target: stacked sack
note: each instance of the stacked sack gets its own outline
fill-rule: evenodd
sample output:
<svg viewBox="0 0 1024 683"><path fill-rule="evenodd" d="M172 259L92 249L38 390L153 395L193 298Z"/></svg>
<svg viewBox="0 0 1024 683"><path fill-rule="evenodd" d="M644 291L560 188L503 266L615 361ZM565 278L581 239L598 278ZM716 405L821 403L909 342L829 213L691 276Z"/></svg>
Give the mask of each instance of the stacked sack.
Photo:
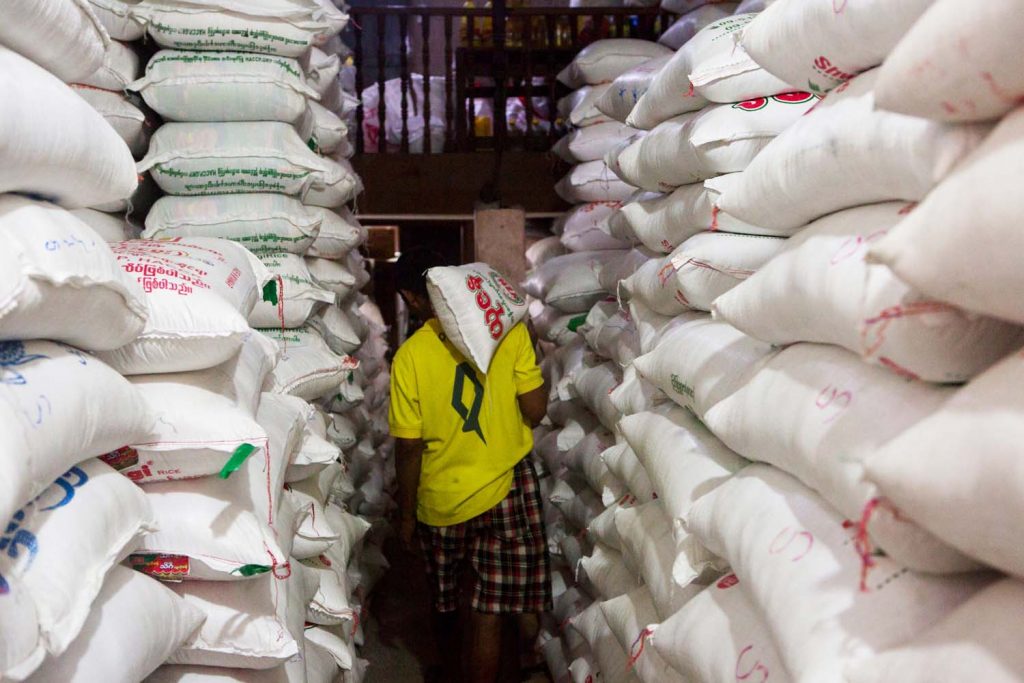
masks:
<svg viewBox="0 0 1024 683"><path fill-rule="evenodd" d="M613 681L731 681L748 679L870 683L960 679L982 670L991 681L1019 681L1024 663L1009 640L992 638L975 647L978 616L993 610L985 634L1016 631L1024 589L988 568L1023 575L1014 537L1021 493L1008 470L1017 401L1010 387L1024 337L1024 317L1006 295L1019 278L995 245L1014 244L1005 227L1020 215L1011 191L993 194L1017 169L1015 104L1024 83L1006 67L1019 53L1018 34L1000 25L998 7L963 22L954 2L867 3L836 13L832 3L777 0L761 14L741 14L711 23L686 42L651 81L624 121L647 135L625 140L606 156L610 169L640 192L607 220L612 237L632 244L633 273L601 263L594 271L619 301L597 301L575 330L554 336L543 367L554 388L547 421L537 432L537 454L550 471L548 523L553 553L564 560L541 644L555 681L582 681L596 672ZM952 34L964 49L955 59L941 49ZM940 89L919 81L922 69L934 69ZM535 258L563 259L535 245Z"/></svg>
<svg viewBox="0 0 1024 683"><path fill-rule="evenodd" d="M2 539L0 675L16 680L307 681L360 680L365 664L355 656L360 608L387 564L380 552L392 476L386 430L386 342L378 308L358 292L369 278L357 250L366 234L343 206L360 188L346 161L322 157L309 150L346 153L344 124L311 108L321 94L341 102L338 62L309 47L342 29L346 16L328 4L279 1L255 10L232 3L97 3L52 2L6 11L0 50L12 103L0 147L3 175L0 200L9 249L0 294L0 338L12 475L0 514L11 520ZM160 48L132 89L169 123L156 132L140 170L149 170L167 195L146 216L131 154L141 151L102 104L138 75L126 67L131 49L107 38L139 39L146 28ZM132 240L125 214L146 224L145 239ZM76 93L25 57L75 83ZM39 122L47 122L50 143L38 137ZM85 97L105 84L103 101Z"/></svg>
<svg viewBox="0 0 1024 683"><path fill-rule="evenodd" d="M146 442L157 416L140 391L109 362L119 349L149 343L155 316L145 285L123 267L114 248L69 210L127 201L137 186L132 152L111 125L66 83L87 80L101 68L111 39L86 5L72 2L24 3L6 6L0 34L0 74L6 92L0 150L0 227L4 242L0 310L0 428L5 475L0 490L0 516L5 522L0 540L0 676L7 680L141 680L195 633L205 616L157 581L119 565L157 527L157 514L146 493L98 457L131 444Z"/></svg>

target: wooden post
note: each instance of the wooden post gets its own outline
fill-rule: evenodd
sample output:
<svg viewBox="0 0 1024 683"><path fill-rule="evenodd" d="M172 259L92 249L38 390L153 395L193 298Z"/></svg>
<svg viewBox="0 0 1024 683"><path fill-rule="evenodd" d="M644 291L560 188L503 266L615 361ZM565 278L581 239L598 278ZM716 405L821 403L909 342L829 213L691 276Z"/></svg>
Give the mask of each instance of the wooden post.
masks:
<svg viewBox="0 0 1024 683"><path fill-rule="evenodd" d="M525 255L525 212L521 209L478 209L474 214L474 260L487 263L508 277L514 283L518 283L525 279L526 266Z"/></svg>

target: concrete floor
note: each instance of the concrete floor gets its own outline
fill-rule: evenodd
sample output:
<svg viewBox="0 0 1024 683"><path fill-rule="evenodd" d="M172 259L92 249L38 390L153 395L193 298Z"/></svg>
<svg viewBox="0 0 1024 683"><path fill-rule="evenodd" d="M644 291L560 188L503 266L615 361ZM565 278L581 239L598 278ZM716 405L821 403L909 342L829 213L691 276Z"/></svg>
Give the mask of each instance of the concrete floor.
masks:
<svg viewBox="0 0 1024 683"><path fill-rule="evenodd" d="M359 655L370 662L365 683L423 683L426 679L423 673L440 664L431 630L431 613L428 596L428 586L420 564L400 552L393 538L385 545L385 553L392 567L378 584L371 597L368 616L364 624L365 642ZM547 672L520 679L511 661L500 683L551 683Z"/></svg>

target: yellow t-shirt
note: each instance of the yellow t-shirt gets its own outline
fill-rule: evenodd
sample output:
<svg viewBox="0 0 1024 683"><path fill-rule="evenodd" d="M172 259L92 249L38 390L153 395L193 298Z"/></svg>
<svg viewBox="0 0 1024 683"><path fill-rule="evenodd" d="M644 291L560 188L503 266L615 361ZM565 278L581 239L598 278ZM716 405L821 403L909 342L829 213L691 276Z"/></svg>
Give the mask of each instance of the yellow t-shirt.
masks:
<svg viewBox="0 0 1024 683"><path fill-rule="evenodd" d="M533 448L532 432L520 412L516 396L535 390L544 384L527 329L521 323L514 326L498 347L486 376L475 369L444 335L438 320L431 319L398 349L391 368L390 433L397 438L422 439L425 445L417 498L417 518L430 526L447 526L466 521L492 508L506 496L511 487L514 466Z"/></svg>

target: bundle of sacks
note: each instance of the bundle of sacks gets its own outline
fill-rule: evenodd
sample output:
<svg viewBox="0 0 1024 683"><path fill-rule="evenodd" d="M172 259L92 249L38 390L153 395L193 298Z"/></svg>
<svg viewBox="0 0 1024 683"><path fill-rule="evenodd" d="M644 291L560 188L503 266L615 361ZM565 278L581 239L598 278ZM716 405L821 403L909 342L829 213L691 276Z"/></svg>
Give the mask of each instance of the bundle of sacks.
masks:
<svg viewBox="0 0 1024 683"><path fill-rule="evenodd" d="M1021 280L1010 259L1013 226L1024 212L1012 191L999 192L1020 168L1018 142L1024 123L1016 109L1024 83L1008 66L1020 57L1020 32L1004 25L1009 7L993 7L967 19L953 0L843 5L777 0L761 13L721 18L695 34L667 61L625 117L625 124L648 133L609 148L607 166L639 191L605 222L610 236L634 248L610 259L557 254L552 240L532 246L534 297L580 259L605 288L576 319L551 332L543 367L553 388L546 422L535 432L537 457L548 473L546 520L557 567L555 612L546 617L540 643L555 680L670 681L776 680L871 683L966 679L978 671L992 681L1021 681L1024 662L1014 645L1024 607L1024 561L1014 542L1024 494L1012 475L1011 448L1021 406L1012 380L1021 365L1024 315L1007 293ZM551 330L555 315L534 303L537 330Z"/></svg>
<svg viewBox="0 0 1024 683"><path fill-rule="evenodd" d="M370 277L357 250L366 233L344 206L360 188L345 157L345 127L326 107L342 108L338 60L314 49L342 28L346 17L329 4L291 0L261 3L54 1L13 4L0 27L0 75L10 92L0 143L0 227L5 246L0 279L0 408L8 476L0 489L0 622L0 679L49 681L360 680L366 664L357 658L359 612L387 564L380 552L394 473L386 427L387 397L386 332L377 307L358 292ZM160 48L142 75L135 45L147 29ZM161 198L137 176L134 155L168 196ZM169 122L148 141L156 113Z"/></svg>

